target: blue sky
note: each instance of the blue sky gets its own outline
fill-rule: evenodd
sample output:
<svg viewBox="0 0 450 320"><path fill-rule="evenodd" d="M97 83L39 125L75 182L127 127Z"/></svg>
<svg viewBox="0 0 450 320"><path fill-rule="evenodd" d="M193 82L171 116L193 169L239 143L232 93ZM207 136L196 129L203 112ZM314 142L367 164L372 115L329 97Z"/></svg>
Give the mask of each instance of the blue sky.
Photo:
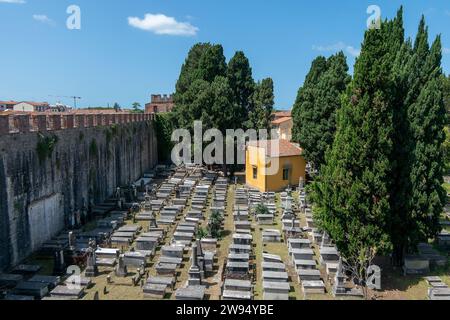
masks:
<svg viewBox="0 0 450 320"><path fill-rule="evenodd" d="M374 4L379 5L383 17L393 17L401 3L405 8L405 25L407 36L414 36L422 13L426 16L431 38L441 32L444 46L443 67L445 72L450 73L450 4L448 0L423 1L371 0L314 1L298 0L226 0L70 0L0 0L0 100L35 100L73 104L71 99L50 96L82 96L81 106L103 106L117 102L125 108L134 102L147 103L151 93L169 93L173 91L182 64L191 46L198 42L222 43L228 60L238 50L243 50L251 62L255 79L273 77L275 84L276 107L284 110L291 107L313 59L320 54L328 56L341 48L345 51L352 67L360 45L369 15L366 11L368 6ZM70 30L66 28L67 7L74 4L81 8L81 30Z"/></svg>

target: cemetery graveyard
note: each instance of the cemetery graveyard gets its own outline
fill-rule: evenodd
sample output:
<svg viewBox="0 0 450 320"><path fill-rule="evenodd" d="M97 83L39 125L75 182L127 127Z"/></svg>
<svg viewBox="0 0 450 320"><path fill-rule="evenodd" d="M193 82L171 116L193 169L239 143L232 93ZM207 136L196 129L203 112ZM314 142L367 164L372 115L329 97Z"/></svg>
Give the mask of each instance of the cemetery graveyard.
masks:
<svg viewBox="0 0 450 320"><path fill-rule="evenodd" d="M279 193L269 192L263 193L230 181L217 172L198 166L168 167L159 165L130 188L118 188L113 196L93 210L93 222L83 228L63 231L60 235L45 243L41 249L23 263L7 273L0 274L0 284L6 300L160 300L298 300L363 299L363 291L350 281L343 267L339 252L330 237L317 229L305 188L289 189ZM407 257L404 270L383 269L383 289L377 292L371 290L371 295L381 299L420 299L441 300L448 299L450 295L447 256L428 244L422 244L418 255ZM269 211L259 215L256 208L263 204ZM448 243L448 233L441 233L440 241Z"/></svg>

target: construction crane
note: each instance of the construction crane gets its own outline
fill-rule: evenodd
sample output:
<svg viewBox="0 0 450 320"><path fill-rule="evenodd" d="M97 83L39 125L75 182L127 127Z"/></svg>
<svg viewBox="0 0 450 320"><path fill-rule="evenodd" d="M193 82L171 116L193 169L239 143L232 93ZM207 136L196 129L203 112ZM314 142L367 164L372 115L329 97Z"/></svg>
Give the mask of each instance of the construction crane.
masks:
<svg viewBox="0 0 450 320"><path fill-rule="evenodd" d="M77 107L77 100L83 99L81 97L75 96L54 96L50 95L50 97L61 98L69 98L74 100L74 109L78 108Z"/></svg>

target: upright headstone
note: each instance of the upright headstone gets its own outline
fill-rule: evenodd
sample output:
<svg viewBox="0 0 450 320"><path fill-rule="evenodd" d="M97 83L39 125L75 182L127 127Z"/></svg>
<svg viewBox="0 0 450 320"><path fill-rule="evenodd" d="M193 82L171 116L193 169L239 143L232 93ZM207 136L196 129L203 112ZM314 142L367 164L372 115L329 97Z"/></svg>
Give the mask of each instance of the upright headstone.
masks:
<svg viewBox="0 0 450 320"><path fill-rule="evenodd" d="M188 286L199 286L202 284L201 271L198 265L198 258L197 253L198 255L198 250L197 243L194 243L192 247L192 263L191 267L189 271L189 275Z"/></svg>
<svg viewBox="0 0 450 320"><path fill-rule="evenodd" d="M118 263L115 270L115 273L117 277L126 277L128 273L127 268L124 261L124 256L123 254L119 256L119 258Z"/></svg>
<svg viewBox="0 0 450 320"><path fill-rule="evenodd" d="M339 262L332 289L332 292L334 296L338 295L342 295L346 293L346 288L344 284L345 278L344 271L343 273L342 259L340 259Z"/></svg>
<svg viewBox="0 0 450 320"><path fill-rule="evenodd" d="M75 250L76 246L76 237L73 231L70 231L68 236L69 240L69 248L71 251Z"/></svg>
<svg viewBox="0 0 450 320"><path fill-rule="evenodd" d="M87 267L85 272L85 276L88 277L96 277L98 274L98 268L96 260L96 256L95 249L96 251L95 245L95 241L91 239L89 242L89 246L87 250Z"/></svg>
<svg viewBox="0 0 450 320"><path fill-rule="evenodd" d="M54 262L53 275L57 276L65 273L64 251L65 250L60 249L61 250L56 250L54 253Z"/></svg>

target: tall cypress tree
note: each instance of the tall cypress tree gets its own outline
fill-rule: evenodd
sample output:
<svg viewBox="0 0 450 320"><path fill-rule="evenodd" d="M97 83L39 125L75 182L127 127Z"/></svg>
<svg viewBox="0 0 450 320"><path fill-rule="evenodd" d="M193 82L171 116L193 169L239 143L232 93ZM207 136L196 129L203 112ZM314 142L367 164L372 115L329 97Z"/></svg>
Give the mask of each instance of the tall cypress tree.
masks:
<svg viewBox="0 0 450 320"><path fill-rule="evenodd" d="M237 51L228 64L227 77L233 93L234 100L240 110L239 114L240 122L242 124L248 120L249 114L254 109L252 98L255 88L255 83L253 79L251 66L248 59L242 51Z"/></svg>
<svg viewBox="0 0 450 320"><path fill-rule="evenodd" d="M392 188L394 184L392 157L394 151L395 119L395 100L392 95L395 82L392 73L397 55L403 45L402 14L401 10L395 20L382 22L380 29L368 30L365 35L361 53L355 64L354 77L343 96L341 108L338 112L337 130L332 149L326 154L326 164L322 167L320 175L313 185L312 199L315 203L314 214L321 228L327 232L335 242L347 265L354 271L354 275L361 280L366 280L366 271L376 254L387 253L391 249L390 230L392 214L391 202Z"/></svg>
<svg viewBox="0 0 450 320"><path fill-rule="evenodd" d="M440 37L438 35L425 59L422 69L422 86L416 101L408 106L408 114L413 145L410 156L411 197L409 199L409 218L408 247L415 250L419 242L434 238L441 229L439 219L446 201L446 194L442 186L445 162L442 144L445 140L444 128L447 122L445 105L443 99L442 74L441 68L442 50Z"/></svg>
<svg viewBox="0 0 450 320"><path fill-rule="evenodd" d="M257 130L262 129L266 129L270 133L271 123L271 118L273 110L274 104L274 86L272 78L267 78L259 82L255 86L255 90L252 98L254 107L254 109L250 112L247 127L252 128Z"/></svg>
<svg viewBox="0 0 450 320"><path fill-rule="evenodd" d="M305 158L312 163L318 168L325 162L325 152L331 145L333 141L336 128L336 112L341 105L340 96L344 91L350 79L345 55L341 52L327 59L321 57L317 58L313 63L304 85L300 90L293 110L294 130L294 139L301 144L305 151Z"/></svg>

